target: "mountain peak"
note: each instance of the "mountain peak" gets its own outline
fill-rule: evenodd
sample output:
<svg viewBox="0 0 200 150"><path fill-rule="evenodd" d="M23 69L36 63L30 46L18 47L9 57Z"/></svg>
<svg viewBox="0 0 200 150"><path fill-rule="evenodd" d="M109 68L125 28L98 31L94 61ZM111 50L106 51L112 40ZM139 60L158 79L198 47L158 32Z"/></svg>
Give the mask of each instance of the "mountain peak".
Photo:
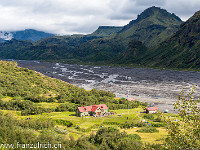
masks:
<svg viewBox="0 0 200 150"><path fill-rule="evenodd" d="M137 22L138 22L144 19L154 16L165 18L168 17L166 18L171 18L169 17L176 19L178 21L182 21L180 18L173 13L170 13L166 10L159 7L153 6L149 8L148 8L145 10L139 15L138 16L136 20L134 21Z"/></svg>
<svg viewBox="0 0 200 150"><path fill-rule="evenodd" d="M170 13L164 9L162 9L158 7L153 6L145 10L140 14L138 16L136 20L133 20L120 31L122 37L127 38L127 37L132 38L136 40L142 41L146 46L156 46L156 44L163 41L167 38L175 33L178 29L182 21L179 17L172 13ZM154 37L156 37L156 41L155 39Z"/></svg>

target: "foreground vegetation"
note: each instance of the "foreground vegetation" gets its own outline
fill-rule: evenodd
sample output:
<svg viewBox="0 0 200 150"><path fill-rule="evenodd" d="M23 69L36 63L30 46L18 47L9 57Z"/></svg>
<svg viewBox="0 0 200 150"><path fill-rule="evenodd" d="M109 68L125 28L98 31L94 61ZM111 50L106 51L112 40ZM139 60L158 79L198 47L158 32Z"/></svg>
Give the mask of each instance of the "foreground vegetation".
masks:
<svg viewBox="0 0 200 150"><path fill-rule="evenodd" d="M123 99L116 99L114 94L105 91L91 90L90 92L59 80L50 78L43 75L27 69L18 67L16 63L12 62L6 62L0 61L0 67L0 145L4 149L9 148L10 144L25 144L32 143L37 144L38 141L44 144L48 143L53 144L61 144L62 149L110 149L125 149L129 150L152 149L199 149L200 145L199 141L200 137L199 124L199 109L197 105L198 100L193 98L194 89L188 96L182 93L174 107L179 110L180 114L148 114L142 113L146 104L137 101L129 102L129 110L127 110L127 101ZM78 106L85 105L104 103L107 104L111 112L115 112L115 115L111 115L106 117L97 117L87 116L82 118L77 116L75 112ZM24 149L18 147L14 149Z"/></svg>
<svg viewBox="0 0 200 150"><path fill-rule="evenodd" d="M40 143L45 143L49 142L53 144L60 143L62 144L62 149L124 149L125 146L128 149L143 149L144 145L149 142L153 143L158 147L162 147L160 144L164 143L162 140L166 137L167 133L166 129L163 127L156 127L159 132L155 133L141 133L136 130L141 129L147 129L149 125L143 121L144 117L143 113L139 112L144 110L142 108L130 109L128 115L127 109L116 110L116 115L105 117L96 118L94 117L88 117L82 118L75 116L75 112L58 112L46 113L35 115L25 116L21 116L20 112L16 111L6 110L1 111L0 116L1 116L0 120L2 123L0 129L0 134L4 135L0 141L1 143L6 144L13 144L13 140L14 141L21 143L38 143L35 141L40 141ZM165 125L162 121L158 123L153 120L148 119L149 123L153 124L161 124ZM13 131L14 133L16 129L17 136L13 136ZM160 115L151 115L156 118ZM27 135L29 138L24 139ZM145 136L149 136L148 138Z"/></svg>

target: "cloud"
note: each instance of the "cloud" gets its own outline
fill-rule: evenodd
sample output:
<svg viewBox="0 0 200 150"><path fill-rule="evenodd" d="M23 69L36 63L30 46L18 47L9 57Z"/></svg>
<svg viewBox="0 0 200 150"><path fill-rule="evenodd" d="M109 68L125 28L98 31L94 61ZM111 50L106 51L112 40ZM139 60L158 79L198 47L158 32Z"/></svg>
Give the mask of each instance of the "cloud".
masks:
<svg viewBox="0 0 200 150"><path fill-rule="evenodd" d="M191 1L185 0L176 0L176 2L173 1L175 0L168 0L165 6L165 10L166 9L169 11L174 13L178 16L185 21L186 20L194 14L195 12L200 10L200 4L198 0L189 0Z"/></svg>
<svg viewBox="0 0 200 150"><path fill-rule="evenodd" d="M149 6L157 4L155 5L159 6L162 6L166 4L167 0L136 0L136 5L141 6Z"/></svg>
<svg viewBox="0 0 200 150"><path fill-rule="evenodd" d="M31 28L57 34L89 33L93 32L96 29L101 25L112 25L121 26L126 24L137 17L141 12L149 7L154 6L158 6L162 8L167 9L169 12L174 13L180 17L185 20L189 18L196 11L200 8L200 3L196 0L190 0L190 2L187 0L127 0L59 0L33 0L29 1L25 0L0 0L0 30L8 31L23 30L29 28Z"/></svg>

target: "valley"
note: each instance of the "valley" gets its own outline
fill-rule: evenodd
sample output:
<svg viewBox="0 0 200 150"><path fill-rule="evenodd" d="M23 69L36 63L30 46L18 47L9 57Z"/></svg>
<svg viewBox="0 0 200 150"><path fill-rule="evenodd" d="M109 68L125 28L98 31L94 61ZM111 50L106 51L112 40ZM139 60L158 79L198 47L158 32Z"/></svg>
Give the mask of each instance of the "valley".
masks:
<svg viewBox="0 0 200 150"><path fill-rule="evenodd" d="M190 71L180 71L162 70L154 69L138 68L118 67L100 66L78 65L73 64L53 63L36 61L20 60L15 60L21 68L23 67L40 72L50 77L56 78L89 90L93 88L100 90L104 90L109 91L115 93L117 97L127 97L128 92L129 90L129 97L134 98L140 101L145 102L152 105L156 105L163 112L166 108L173 114L173 104L184 87L186 93L188 92L192 86L195 86L195 96L200 97L200 72Z"/></svg>

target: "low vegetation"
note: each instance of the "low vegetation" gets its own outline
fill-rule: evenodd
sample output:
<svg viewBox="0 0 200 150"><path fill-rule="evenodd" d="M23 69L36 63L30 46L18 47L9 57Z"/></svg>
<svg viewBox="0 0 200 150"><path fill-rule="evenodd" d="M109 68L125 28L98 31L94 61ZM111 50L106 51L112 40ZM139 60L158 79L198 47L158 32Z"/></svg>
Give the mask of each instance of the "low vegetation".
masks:
<svg viewBox="0 0 200 150"><path fill-rule="evenodd" d="M95 90L87 91L61 81L47 77L43 75L27 69L17 67L17 64L13 62L0 62L0 89L0 144L7 144L28 143L42 143L61 144L62 149L103 149L125 149L129 150L151 149L155 149L159 150L164 149L200 149L199 138L199 110L197 106L198 101L192 97L193 91L188 96L180 95L179 100L175 103L175 108L179 110L180 114L147 114L141 113L146 105L137 101L129 103L129 113L127 109L127 101L123 99L115 99L115 95L109 92ZM111 111L116 112L115 114L104 117L94 117L90 116L80 117L76 116L75 110L79 106L86 104L97 104L102 102L106 103ZM0 145L2 149L2 146L6 149L6 145Z"/></svg>

